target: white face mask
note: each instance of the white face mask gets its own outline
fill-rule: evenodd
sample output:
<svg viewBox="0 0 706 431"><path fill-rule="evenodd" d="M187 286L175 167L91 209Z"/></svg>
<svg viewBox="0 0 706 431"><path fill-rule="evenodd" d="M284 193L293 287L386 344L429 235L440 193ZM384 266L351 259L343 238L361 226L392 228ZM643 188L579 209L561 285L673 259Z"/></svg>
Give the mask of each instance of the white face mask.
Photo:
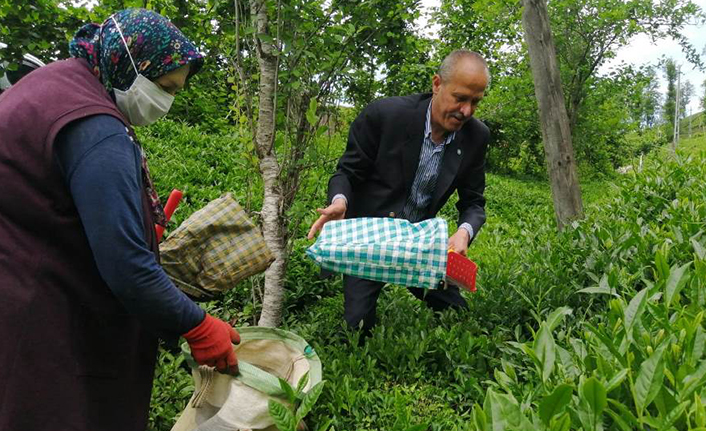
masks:
<svg viewBox="0 0 706 431"><path fill-rule="evenodd" d="M121 30L116 20L111 17L116 25L129 56L137 77L128 90L125 91L114 88L114 92L117 105L122 114L126 116L132 125L139 126L145 126L153 123L167 114L174 100L174 96L161 89L158 85L139 73L132 58L128 47Z"/></svg>

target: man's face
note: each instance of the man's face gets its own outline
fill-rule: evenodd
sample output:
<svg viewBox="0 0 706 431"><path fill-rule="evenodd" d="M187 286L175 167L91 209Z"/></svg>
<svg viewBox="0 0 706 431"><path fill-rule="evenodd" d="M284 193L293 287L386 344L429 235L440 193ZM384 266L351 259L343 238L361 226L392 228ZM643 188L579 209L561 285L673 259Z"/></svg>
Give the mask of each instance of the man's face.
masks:
<svg viewBox="0 0 706 431"><path fill-rule="evenodd" d="M443 82L439 75L435 75L433 79L433 91L434 97L432 107L432 121L448 132L458 131L472 116L483 97L485 89L488 83L488 78L484 67L477 63L467 59L460 59L452 70L448 79Z"/></svg>

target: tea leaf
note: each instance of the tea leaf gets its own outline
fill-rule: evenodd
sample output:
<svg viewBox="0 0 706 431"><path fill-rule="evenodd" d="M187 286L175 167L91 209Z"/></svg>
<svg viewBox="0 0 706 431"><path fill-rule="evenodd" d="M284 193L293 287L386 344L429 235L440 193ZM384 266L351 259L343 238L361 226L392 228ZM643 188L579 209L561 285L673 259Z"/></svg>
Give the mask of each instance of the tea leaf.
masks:
<svg viewBox="0 0 706 431"><path fill-rule="evenodd" d="M613 390L620 386L625 379L627 375L628 371L627 369L622 369L609 381L606 388L606 392L609 393Z"/></svg>
<svg viewBox="0 0 706 431"><path fill-rule="evenodd" d="M689 277L684 275L687 269L692 263L690 262L676 269L671 271L665 287L665 302L667 307L671 306L673 300L676 296L681 290Z"/></svg>
<svg viewBox="0 0 706 431"><path fill-rule="evenodd" d="M501 358L501 365L505 373L513 382L517 380L517 375L513 366L509 363L503 358L502 360Z"/></svg>
<svg viewBox="0 0 706 431"><path fill-rule="evenodd" d="M700 394L695 394L694 397L695 411L694 420L697 426L702 427L706 427L706 410L702 402Z"/></svg>
<svg viewBox="0 0 706 431"><path fill-rule="evenodd" d="M309 381L309 371L307 371L299 380L297 384L297 392L301 394L304 390Z"/></svg>
<svg viewBox="0 0 706 431"><path fill-rule="evenodd" d="M602 383L594 376L585 381L581 389L581 395L588 403L597 418L602 413L607 404L606 390Z"/></svg>
<svg viewBox="0 0 706 431"><path fill-rule="evenodd" d="M573 391L573 387L567 384L563 384L556 387L552 393L544 398L540 403L538 408L540 417L545 424L549 425L550 420L566 406L571 400Z"/></svg>
<svg viewBox="0 0 706 431"><path fill-rule="evenodd" d="M706 250L696 239L692 238L691 241L692 244L695 252L699 259L703 259L706 258Z"/></svg>
<svg viewBox="0 0 706 431"><path fill-rule="evenodd" d="M609 398L608 401L609 404L616 409L617 409L621 417L626 421L628 421L631 429L637 429L641 427L637 419L631 411L625 405L618 401L611 398Z"/></svg>
<svg viewBox="0 0 706 431"><path fill-rule="evenodd" d="M487 429L487 424L486 417L485 413L478 403L475 403L473 407L472 418L477 430L484 431Z"/></svg>
<svg viewBox="0 0 706 431"><path fill-rule="evenodd" d="M664 417L678 405L677 401L672 394L672 391L669 390L667 385L662 385L655 398L653 402L658 411L660 416ZM669 372L669 367L665 365L664 369L665 371L665 376L668 376Z"/></svg>
<svg viewBox="0 0 706 431"><path fill-rule="evenodd" d="M323 380L312 387L306 394L302 400L301 404L298 409L296 413L297 422L305 417L309 413L316 403L323 390L326 381Z"/></svg>
<svg viewBox="0 0 706 431"><path fill-rule="evenodd" d="M625 311L624 316L626 334L629 340L633 341L633 329L636 321L644 311L646 301L647 289L643 289L633 297Z"/></svg>
<svg viewBox="0 0 706 431"><path fill-rule="evenodd" d="M657 273L658 279L662 279L666 278L669 273L669 266L667 263L667 258L669 250L665 244L661 249L656 252L655 259L655 268Z"/></svg>
<svg viewBox="0 0 706 431"><path fill-rule="evenodd" d="M581 429L588 430L595 430L596 426L596 417L587 400L583 397L580 397L578 405L576 409L576 413L579 419L581 425Z"/></svg>
<svg viewBox="0 0 706 431"><path fill-rule="evenodd" d="M706 333L701 325L699 325L696 330L694 339L694 343L691 355L691 359L694 363L700 360L703 356L704 348L706 345Z"/></svg>
<svg viewBox="0 0 706 431"><path fill-rule="evenodd" d="M290 384L285 380L281 378L279 378L280 387L281 387L288 401L293 404L296 400L297 398L296 394Z"/></svg>
<svg viewBox="0 0 706 431"><path fill-rule="evenodd" d="M662 360L663 353L669 341L665 340L652 354L649 358L642 363L635 384L635 401L638 408L641 411L651 403L659 390L662 383L664 374Z"/></svg>
<svg viewBox="0 0 706 431"><path fill-rule="evenodd" d="M563 414L563 415L556 419L552 420L549 427L550 431L569 431L571 426L571 420L570 416L568 412Z"/></svg>
<svg viewBox="0 0 706 431"><path fill-rule="evenodd" d="M554 331L559 324L560 324L564 317L572 313L572 309L568 307L559 307L551 313L548 317L546 321L550 331Z"/></svg>
<svg viewBox="0 0 706 431"><path fill-rule="evenodd" d="M704 382L704 378L706 375L706 360L702 360L698 368L692 374L685 376L682 380L682 388L679 397L680 401L683 401L689 398L694 391Z"/></svg>
<svg viewBox="0 0 706 431"><path fill-rule="evenodd" d="M619 297L615 290L610 287L608 282L608 278L607 274L604 274L601 279L598 286L594 286L582 289L577 291L579 293L602 294L609 294L614 296Z"/></svg>
<svg viewBox="0 0 706 431"><path fill-rule="evenodd" d="M577 291L577 293L600 294L608 294L612 295L616 297L620 297L619 296L616 291L607 286L604 287L600 286L591 286L593 287L584 288Z"/></svg>
<svg viewBox="0 0 706 431"><path fill-rule="evenodd" d="M310 125L315 126L318 120L318 116L316 115L317 107L318 109L317 99L312 97L309 102L309 106L305 114L306 118Z"/></svg>
<svg viewBox="0 0 706 431"><path fill-rule="evenodd" d="M296 431L296 422L294 417L291 411L286 407L280 403L270 399L268 402L268 407L270 415L275 423L275 424L280 431Z"/></svg>
<svg viewBox="0 0 706 431"><path fill-rule="evenodd" d="M515 398L510 394L500 394L495 392L490 388L488 388L483 408L487 419L492 430L529 430L533 429L526 417L522 413L519 405Z"/></svg>
<svg viewBox="0 0 706 431"><path fill-rule="evenodd" d="M635 428L630 427L627 423L619 414L615 413L612 409L608 408L607 410L606 408L606 413L611 417L616 425L623 431L631 431Z"/></svg>
<svg viewBox="0 0 706 431"><path fill-rule="evenodd" d="M627 367L627 363L624 356L619 352L613 344L613 340L608 337L604 334L598 329L589 324L585 324L586 328L603 344L624 367Z"/></svg>
<svg viewBox="0 0 706 431"><path fill-rule="evenodd" d="M684 401L678 405L665 417L659 429L661 431L668 431L671 427L679 418L684 412L686 408L690 401Z"/></svg>
<svg viewBox="0 0 706 431"><path fill-rule="evenodd" d="M538 332L533 347L535 353L539 362L541 369L542 380L546 382L554 368L555 356L555 343L552 335L546 323L542 323Z"/></svg>

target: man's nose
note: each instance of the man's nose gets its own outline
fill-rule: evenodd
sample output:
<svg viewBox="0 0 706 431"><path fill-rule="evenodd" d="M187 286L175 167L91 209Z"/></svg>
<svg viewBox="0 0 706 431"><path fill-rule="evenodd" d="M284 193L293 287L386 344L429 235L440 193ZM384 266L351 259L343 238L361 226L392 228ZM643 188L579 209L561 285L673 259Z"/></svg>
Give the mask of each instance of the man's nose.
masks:
<svg viewBox="0 0 706 431"><path fill-rule="evenodd" d="M468 118L472 115L473 115L475 109L474 108L471 104L464 104L461 108L460 112L461 112L464 117L464 118Z"/></svg>

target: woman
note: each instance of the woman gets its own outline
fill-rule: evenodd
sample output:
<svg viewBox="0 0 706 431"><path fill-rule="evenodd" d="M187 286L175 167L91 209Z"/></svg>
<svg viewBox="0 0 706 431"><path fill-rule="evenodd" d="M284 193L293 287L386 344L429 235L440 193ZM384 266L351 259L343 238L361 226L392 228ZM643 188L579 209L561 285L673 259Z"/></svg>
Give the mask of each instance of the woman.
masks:
<svg viewBox="0 0 706 431"><path fill-rule="evenodd" d="M171 283L159 265L154 224L165 222L142 152L131 127L150 124L167 113L175 95L204 62L196 47L174 26L159 14L139 8L118 12L100 25L90 24L80 29L70 44L71 60L58 61L32 72L0 96L0 240L0 430L145 430L157 347L157 334L168 339L184 335L197 361L232 373L238 370L231 342L240 342L235 329L205 313Z"/></svg>

